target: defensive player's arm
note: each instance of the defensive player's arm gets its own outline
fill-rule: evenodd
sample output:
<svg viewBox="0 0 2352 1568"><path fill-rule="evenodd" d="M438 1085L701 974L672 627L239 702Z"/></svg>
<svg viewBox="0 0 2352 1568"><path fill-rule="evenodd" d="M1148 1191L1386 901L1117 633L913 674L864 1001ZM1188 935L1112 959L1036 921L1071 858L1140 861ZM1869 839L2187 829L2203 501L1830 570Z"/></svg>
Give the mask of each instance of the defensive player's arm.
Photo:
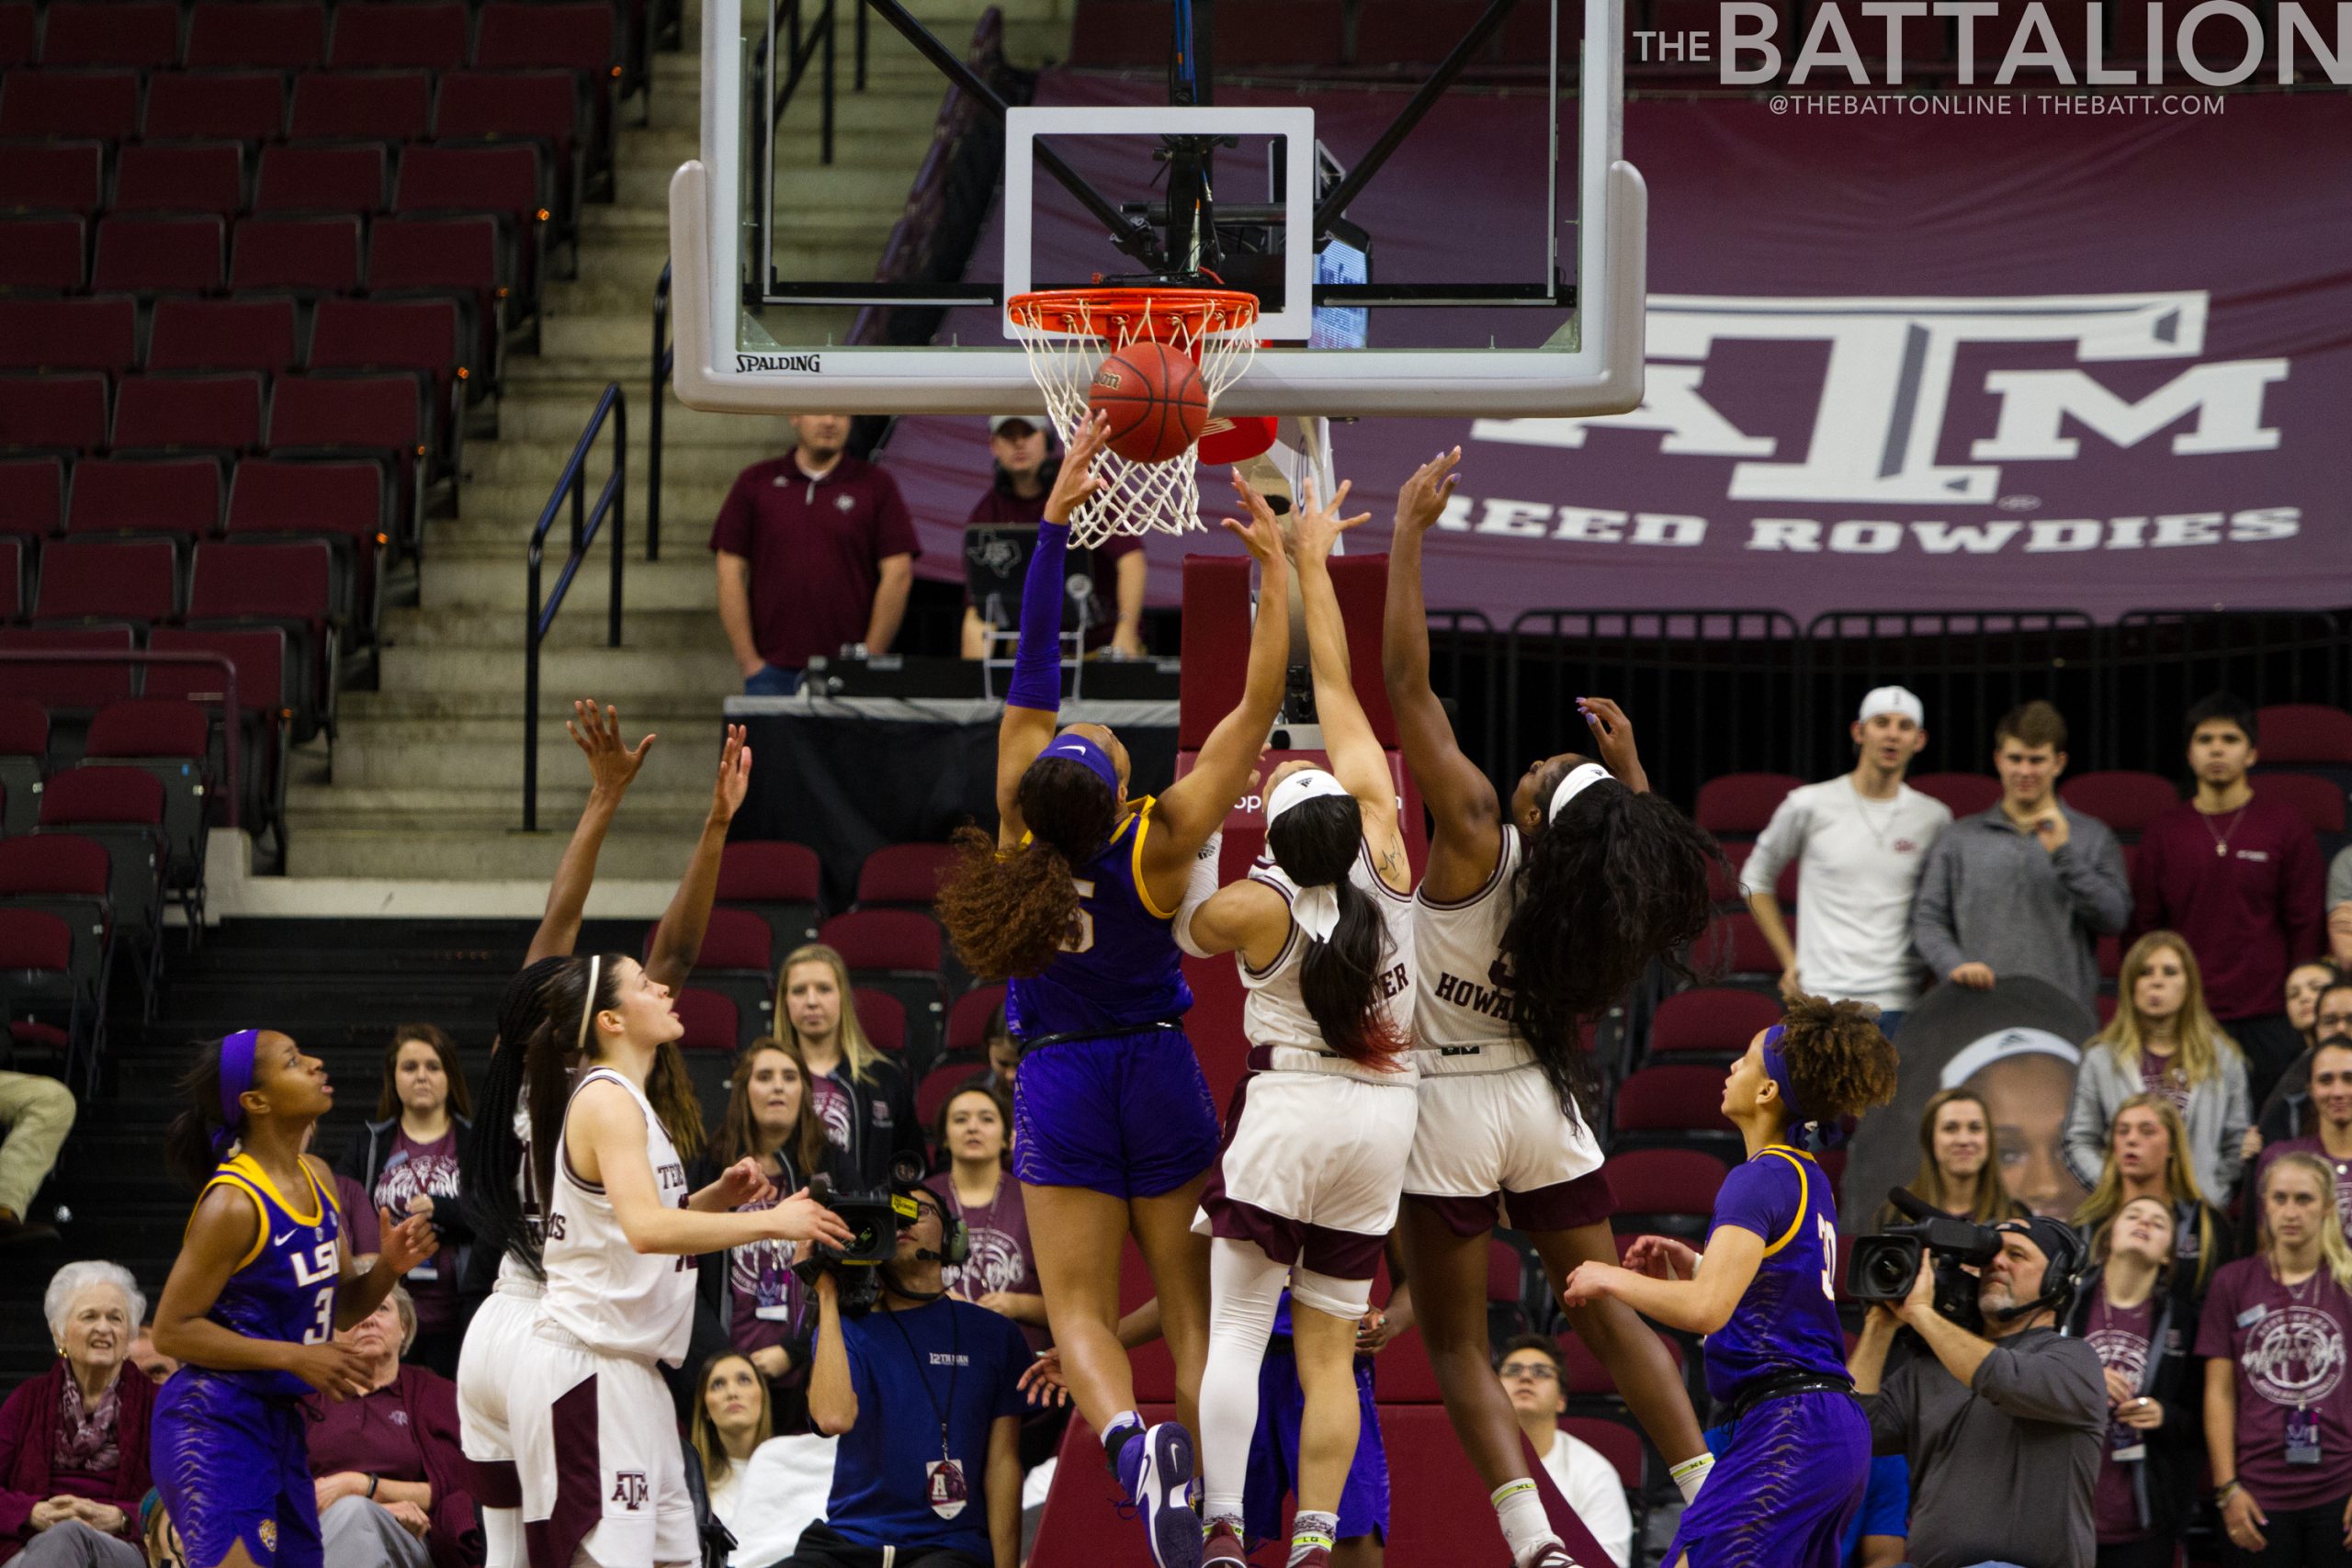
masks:
<svg viewBox="0 0 2352 1568"><path fill-rule="evenodd" d="M1574 1307L1604 1296L1622 1301L1641 1314L1667 1326L1702 1335L1714 1333L1728 1322L1764 1258L1765 1239L1741 1225L1724 1223L1715 1229L1704 1254L1704 1264L1692 1279L1660 1280L1614 1265L1589 1262L1579 1265L1562 1293L1566 1304Z"/></svg>
<svg viewBox="0 0 2352 1568"><path fill-rule="evenodd" d="M1395 783L1385 753L1353 687L1345 626L1329 569L1329 555L1340 533L1368 519L1369 513L1341 520L1336 497L1330 508L1309 507L1294 521L1293 548L1300 582L1317 713L1334 776L1356 800L1375 872L1392 890L1408 894L1414 886L1400 827Z"/></svg>
<svg viewBox="0 0 2352 1568"><path fill-rule="evenodd" d="M663 1204L647 1151L647 1123L631 1096L607 1079L587 1083L574 1095L565 1126L566 1156L578 1166L581 1182L604 1188L630 1247L640 1254L695 1256L764 1240L800 1240L813 1235L840 1247L850 1244L852 1234L836 1214L808 1199L805 1190L770 1209L744 1213L707 1213Z"/></svg>

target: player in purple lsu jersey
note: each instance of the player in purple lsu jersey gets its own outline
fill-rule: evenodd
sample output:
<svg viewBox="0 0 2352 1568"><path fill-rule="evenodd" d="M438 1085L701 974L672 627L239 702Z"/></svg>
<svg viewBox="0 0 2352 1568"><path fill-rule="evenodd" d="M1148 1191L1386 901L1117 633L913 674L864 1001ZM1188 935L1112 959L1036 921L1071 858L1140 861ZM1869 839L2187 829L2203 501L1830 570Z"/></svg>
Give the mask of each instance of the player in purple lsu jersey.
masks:
<svg viewBox="0 0 2352 1568"><path fill-rule="evenodd" d="M317 1568L322 1556L300 1400L314 1390L332 1397L366 1393L370 1377L363 1359L331 1336L368 1317L403 1274L435 1250L429 1219L382 1214L381 1250L364 1277L344 1247L329 1168L300 1151L311 1128L333 1103L323 1066L284 1033L243 1029L205 1046L180 1087L186 1103L166 1135L166 1159L201 1194L156 1312L154 1346L185 1364L159 1393L151 1432L154 1479L194 1568Z"/></svg>
<svg viewBox="0 0 2352 1568"><path fill-rule="evenodd" d="M1158 796L1132 797L1127 750L1104 726L1058 726L1060 607L1069 516L1101 485L1091 467L1106 436L1101 421L1080 430L1047 501L1024 588L1018 653L1000 733L996 794L1001 826L993 839L972 828L957 836L964 856L936 906L964 963L981 977L1009 980L1008 1023L1024 1053L1015 1088L1014 1171L1021 1182L1051 1325L1071 1390L1143 1517L1160 1568L1193 1568L1203 1540L1190 1499L1198 1394L1207 1345L1208 1242L1190 1228L1220 1140L1217 1112L1182 1021L1193 1000L1170 926L1201 861L1214 879L1218 831L1233 801L1244 792L1280 705L1289 649L1287 616L1278 611L1256 617L1242 699L1200 748L1193 770ZM1130 1366L1117 1337L1121 1241L1131 1231L1153 1276L1176 1369L1179 1420L1143 1429ZM1258 520L1227 524L1260 564L1261 604L1285 604L1289 575L1278 534Z"/></svg>
<svg viewBox="0 0 2352 1568"><path fill-rule="evenodd" d="M1709 1479L1687 1510L1667 1561L1671 1568L1836 1568L1843 1529L1860 1500L1871 1460L1871 1434L1848 1377L1834 1294L1838 1225L1832 1190L1811 1151L1842 1141L1844 1120L1893 1098L1897 1059L1864 1005L1804 998L1792 1004L1781 1023L1761 1032L1727 1074L1722 1111L1743 1135L1749 1158L1727 1176L1718 1196L1703 1258L1683 1243L1645 1236L1627 1253L1627 1268L1589 1261L1572 1274L1565 1293L1571 1304L1610 1296L1666 1325L1703 1334L1707 1387L1732 1429Z"/></svg>

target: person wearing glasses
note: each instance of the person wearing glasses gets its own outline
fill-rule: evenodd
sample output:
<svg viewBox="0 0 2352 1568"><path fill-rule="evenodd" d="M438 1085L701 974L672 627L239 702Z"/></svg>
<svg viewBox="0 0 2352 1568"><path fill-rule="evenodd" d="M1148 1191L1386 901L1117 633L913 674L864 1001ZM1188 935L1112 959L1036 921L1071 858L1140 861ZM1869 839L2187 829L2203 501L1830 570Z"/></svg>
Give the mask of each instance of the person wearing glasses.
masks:
<svg viewBox="0 0 2352 1568"><path fill-rule="evenodd" d="M1616 1568L1627 1568L1632 1551L1633 1519L1619 1472L1600 1451L1561 1428L1558 1421L1566 1407L1565 1363L1555 1340L1532 1333L1513 1337L1503 1346L1497 1371L1514 1415L1535 1456Z"/></svg>

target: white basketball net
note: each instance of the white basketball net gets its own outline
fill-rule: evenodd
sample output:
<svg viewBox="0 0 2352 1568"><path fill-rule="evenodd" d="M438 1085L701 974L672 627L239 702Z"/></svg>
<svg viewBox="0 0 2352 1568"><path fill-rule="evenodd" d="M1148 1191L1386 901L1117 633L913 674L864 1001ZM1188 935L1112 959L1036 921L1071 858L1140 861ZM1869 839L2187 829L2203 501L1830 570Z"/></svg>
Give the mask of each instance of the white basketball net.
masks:
<svg viewBox="0 0 2352 1568"><path fill-rule="evenodd" d="M1033 376L1045 395L1050 418L1066 449L1089 412L1088 390L1102 357L1138 340L1151 339L1195 359L1211 408L1254 358L1255 341L1247 330L1256 321L1257 304L1250 295L1189 291L1166 303L1141 288L1133 292L1141 303L1097 310L1082 293L1019 297L1011 306L1011 316ZM1094 467L1104 486L1071 518L1071 541L1088 547L1117 534L1139 535L1154 529L1174 535L1203 528L1198 515L1197 441L1175 457L1158 463L1137 463L1104 448Z"/></svg>

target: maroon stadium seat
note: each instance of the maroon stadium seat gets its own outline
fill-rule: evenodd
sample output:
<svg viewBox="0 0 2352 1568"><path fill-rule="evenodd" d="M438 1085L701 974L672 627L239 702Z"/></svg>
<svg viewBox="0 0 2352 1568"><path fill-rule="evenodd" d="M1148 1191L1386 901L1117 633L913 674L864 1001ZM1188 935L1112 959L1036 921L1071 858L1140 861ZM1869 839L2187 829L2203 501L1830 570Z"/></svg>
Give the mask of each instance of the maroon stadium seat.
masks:
<svg viewBox="0 0 2352 1568"><path fill-rule="evenodd" d="M165 792L162 782L143 769L97 764L67 768L49 776L40 800L40 830L45 835L67 831L104 846L110 863L108 895L116 931L135 941L145 962L140 975L143 985L152 987L154 978L167 851L164 827Z"/></svg>
<svg viewBox="0 0 2352 1568"><path fill-rule="evenodd" d="M37 14L35 7L28 4L0 4L0 67L14 67L30 63L34 60Z"/></svg>
<svg viewBox="0 0 2352 1568"><path fill-rule="evenodd" d="M194 68L248 67L294 72L317 66L324 55L325 9L318 4L251 4L239 0L199 0L190 14L185 64Z"/></svg>
<svg viewBox="0 0 2352 1568"><path fill-rule="evenodd" d="M296 77L288 135L295 138L349 138L404 141L427 135L431 123L432 76L425 71L388 72L307 72Z"/></svg>
<svg viewBox="0 0 2352 1568"><path fill-rule="evenodd" d="M2091 772L2061 780L2059 792L2067 807L2100 820L2126 841L2135 840L2153 819L2180 804L2179 792L2169 779L2153 773L2121 770Z"/></svg>
<svg viewBox="0 0 2352 1568"><path fill-rule="evenodd" d="M695 970L739 970L755 973L765 986L773 983L772 935L765 922L747 911L714 908L695 959Z"/></svg>
<svg viewBox="0 0 2352 1568"><path fill-rule="evenodd" d="M429 431L416 381L408 376L313 375L279 377L273 394L267 444L274 454L302 450L364 452L383 457L397 473L408 472L424 455Z"/></svg>
<svg viewBox="0 0 2352 1568"><path fill-rule="evenodd" d="M2261 738L2259 755L2264 767L2303 765L2352 766L2352 714L2340 708L2316 704L2267 705L2257 711L2257 723Z"/></svg>
<svg viewBox="0 0 2352 1568"><path fill-rule="evenodd" d="M47 990L40 979L51 976L61 985L71 985L73 941L71 929L60 916L46 910L25 908L0 909L0 975L5 975L13 993L17 988Z"/></svg>
<svg viewBox="0 0 2352 1568"><path fill-rule="evenodd" d="M114 442L116 449L243 451L259 444L264 378L254 372L194 376L134 376L124 378L118 396Z"/></svg>
<svg viewBox="0 0 2352 1568"><path fill-rule="evenodd" d="M861 866L855 895L857 908L908 907L928 909L936 897L942 879L956 862L957 851L946 844L921 843L883 846L868 855Z"/></svg>
<svg viewBox="0 0 2352 1568"><path fill-rule="evenodd" d="M0 841L0 907L47 913L62 919L72 933L71 974L74 987L94 1005L104 994L108 944L112 926L110 858L106 846L88 837L60 832L30 834Z"/></svg>
<svg viewBox="0 0 2352 1568"><path fill-rule="evenodd" d="M31 547L24 537L0 532L0 623L13 621L21 615L28 596L28 558ZM0 808L6 808L5 795L0 795Z"/></svg>
<svg viewBox="0 0 2352 1568"><path fill-rule="evenodd" d="M603 76L616 73L619 58L613 7L601 4L541 4L492 0L481 7L472 65L482 70L555 68Z"/></svg>
<svg viewBox="0 0 2352 1568"><path fill-rule="evenodd" d="M387 200L389 153L382 142L313 146L277 145L263 149L252 211L257 214L308 212L367 214L381 210Z"/></svg>
<svg viewBox="0 0 2352 1568"><path fill-rule="evenodd" d="M957 998L950 1010L947 1023L945 1047L951 1053L985 1052L988 1028L997 1010L1005 1004L1006 987L999 985L975 988Z"/></svg>
<svg viewBox="0 0 2352 1568"><path fill-rule="evenodd" d="M65 468L60 458L52 456L0 459L0 535L48 536L62 530Z"/></svg>
<svg viewBox="0 0 2352 1568"><path fill-rule="evenodd" d="M2002 786L1998 779L1986 774L1950 772L1916 774L1904 781L1913 788L1945 805L1956 818L1980 814L1998 805L2002 797Z"/></svg>
<svg viewBox="0 0 2352 1568"><path fill-rule="evenodd" d="M85 299L0 300L0 368L125 371L136 365L137 301L127 297Z"/></svg>
<svg viewBox="0 0 2352 1568"><path fill-rule="evenodd" d="M248 218L238 223L229 286L235 291L282 288L306 293L343 293L356 289L360 281L361 222L355 215L307 218Z"/></svg>
<svg viewBox="0 0 2352 1568"><path fill-rule="evenodd" d="M99 710L91 722L84 750L85 761L109 761L122 766L142 768L161 782L165 792L164 815L168 884L195 892L202 887L206 795L212 779L209 760L212 719L205 707L187 701L140 700L114 704Z"/></svg>
<svg viewBox="0 0 2352 1568"><path fill-rule="evenodd" d="M40 588L30 618L36 622L107 621L160 622L171 619L178 614L177 558L172 543L164 540L90 541L67 539L51 542L44 550Z"/></svg>
<svg viewBox="0 0 2352 1568"><path fill-rule="evenodd" d="M218 216L179 217L138 216L103 218L97 225L91 284L95 290L206 292L219 289L222 282L225 225Z"/></svg>
<svg viewBox="0 0 2352 1568"><path fill-rule="evenodd" d="M93 3L89 0L57 0L48 6L41 62L51 67L88 67L119 66L150 69L176 64L179 52L178 6L152 0L112 0L108 3Z"/></svg>
<svg viewBox="0 0 2352 1568"><path fill-rule="evenodd" d="M730 1059L738 1049L739 1023L735 1004L723 995L690 986L679 991L674 999L675 1010L685 1031L678 1042L681 1051L720 1053Z"/></svg>
<svg viewBox="0 0 2352 1568"><path fill-rule="evenodd" d="M1694 961L1720 968L1728 976L1777 976L1781 971L1780 963L1748 910L1741 909L1717 915L1694 948ZM1793 916L1784 918L1793 938L1794 921Z"/></svg>
<svg viewBox="0 0 2352 1568"><path fill-rule="evenodd" d="M149 138L229 138L243 142L259 142L280 135L285 120L285 79L276 72L233 72L157 73L151 80L143 132Z"/></svg>
<svg viewBox="0 0 2352 1568"><path fill-rule="evenodd" d="M114 208L117 211L157 211L200 212L224 218L235 215L244 205L243 148L235 141L143 142L126 144L118 154Z"/></svg>
<svg viewBox="0 0 2352 1568"><path fill-rule="evenodd" d="M446 407L469 345L460 340L458 305L448 299L323 299L314 312L309 362L311 369L406 370L431 377L437 407Z"/></svg>
<svg viewBox="0 0 2352 1568"><path fill-rule="evenodd" d="M441 78L435 119L435 134L441 139L533 139L547 142L559 159L567 158L577 133L578 85L569 71L451 72Z"/></svg>
<svg viewBox="0 0 2352 1568"><path fill-rule="evenodd" d="M385 69L415 68L448 71L464 65L468 48L469 13L463 5L433 3L399 5L345 3L337 7L328 64L338 69Z"/></svg>
<svg viewBox="0 0 2352 1568"><path fill-rule="evenodd" d="M831 918L820 928L819 940L840 951L857 985L889 993L906 1009L909 1023L909 1046L919 1070L926 1066L942 1044L948 992L943 974L944 938L938 924L927 914L903 909L857 910Z"/></svg>
<svg viewBox="0 0 2352 1568"><path fill-rule="evenodd" d="M1599 1417L1573 1416L1564 1418L1560 1424L1564 1431L1595 1450L1614 1467L1625 1490L1637 1495L1648 1489L1646 1460L1641 1434L1620 1423Z"/></svg>
<svg viewBox="0 0 2352 1568"><path fill-rule="evenodd" d="M293 299L280 297L223 299L164 299L157 302L151 320L146 367L153 371L205 370L254 370L273 373L291 367L296 359L297 308Z"/></svg>
<svg viewBox="0 0 2352 1568"><path fill-rule="evenodd" d="M915 1109L918 1124L928 1132L933 1125L942 1108L955 1093L985 1073L985 1063L967 1057L944 1061L925 1073L915 1088Z"/></svg>
<svg viewBox="0 0 2352 1568"><path fill-rule="evenodd" d="M16 69L0 80L0 136L90 138L119 141L137 133L139 119L139 74L127 70L37 71Z"/></svg>
<svg viewBox="0 0 2352 1568"><path fill-rule="evenodd" d="M375 623L375 558L385 535L385 478L379 465L368 461L315 462L249 458L239 464L231 487L227 532L232 538L248 539L276 536L309 536L333 541L350 553L352 581L350 624L367 636Z"/></svg>
<svg viewBox="0 0 2352 1568"><path fill-rule="evenodd" d="M435 294L458 298L467 304L475 330L470 359L486 378L496 366L503 302L507 297L512 275L496 220L486 216L382 218L370 224L368 270L371 295L379 299L405 294Z"/></svg>
<svg viewBox="0 0 2352 1568"><path fill-rule="evenodd" d="M1777 1000L1755 991L1726 987L1704 987L1670 995L1661 1003L1650 1027L1647 1049L1652 1055L1683 1053L1724 1053L1734 1056L1744 1053L1755 1033L1778 1022L1783 1010Z"/></svg>
<svg viewBox="0 0 2352 1568"><path fill-rule="evenodd" d="M1614 1378L1593 1351L1577 1335L1562 1334L1557 1337L1566 1365L1562 1392L1571 1399L1617 1398ZM1686 1358L1680 1343L1662 1332L1657 1337L1679 1370Z"/></svg>
<svg viewBox="0 0 2352 1568"><path fill-rule="evenodd" d="M907 1012L900 1001L889 993L868 987L857 987L853 988L853 1002L860 1026L876 1047L895 1056L902 1055L908 1043Z"/></svg>
<svg viewBox="0 0 2352 1568"><path fill-rule="evenodd" d="M11 691L56 709L94 709L131 697L134 667L127 660L76 661L67 657L54 663L10 664L9 683ZM119 625L96 627L45 626L0 629L0 650L50 652L67 655L87 653L130 653L134 648L132 628Z"/></svg>
<svg viewBox="0 0 2352 1568"><path fill-rule="evenodd" d="M394 206L395 212L486 212L507 216L521 235L546 220L546 187L537 148L529 145L453 147L411 145L402 155Z"/></svg>
<svg viewBox="0 0 2352 1568"><path fill-rule="evenodd" d="M19 142L0 152L0 212L36 211L89 215L103 206L104 144L96 141ZM28 17L32 8L10 6L6 10L23 10Z"/></svg>
<svg viewBox="0 0 2352 1568"><path fill-rule="evenodd" d="M1724 1075L1719 1068L1685 1065L1649 1066L1629 1075L1618 1087L1611 1126L1621 1139L1632 1134L1637 1141L1654 1143L1675 1139L1696 1140L1715 1134L1717 1145L1737 1139L1735 1130L1720 1111Z"/></svg>
<svg viewBox="0 0 2352 1568"><path fill-rule="evenodd" d="M1642 1230L1680 1235L1687 1239L1703 1235L1727 1168L1716 1156L1692 1148L1634 1148L1614 1154L1604 1168L1617 1215L1640 1218Z"/></svg>
<svg viewBox="0 0 2352 1568"><path fill-rule="evenodd" d="M107 434L107 377L97 373L51 373L40 376L0 376L0 447L21 446L85 449L105 446ZM5 250L8 238L0 227L0 250Z"/></svg>
<svg viewBox="0 0 2352 1568"><path fill-rule="evenodd" d="M74 466L67 525L69 535L130 531L197 536L215 533L220 521L221 479L218 463L203 457L160 461L85 458Z"/></svg>
<svg viewBox="0 0 2352 1568"><path fill-rule="evenodd" d="M2317 834L2324 836L2344 834L2346 818L2346 797L2343 786L2328 779L2300 773L2263 773L2251 780L2256 792L2291 805Z"/></svg>
<svg viewBox="0 0 2352 1568"><path fill-rule="evenodd" d="M1803 781L1792 775L1768 773L1746 773L1724 775L1702 783L1698 795L1694 820L1698 826L1720 837L1728 835L1754 838L1769 824L1772 813L1790 791L1802 786Z"/></svg>
<svg viewBox="0 0 2352 1568"><path fill-rule="evenodd" d="M242 821L247 830L257 834L277 825L285 778L284 757L288 726L304 697L293 663L287 658L285 632L276 626L239 630L193 630L158 627L149 635L151 651L220 653L229 660L237 672L241 730L244 739L238 786ZM164 663L148 667L144 693L153 699L220 703L226 688L220 669L209 663Z"/></svg>
<svg viewBox="0 0 2352 1568"><path fill-rule="evenodd" d="M334 558L325 539L287 539L260 543L219 543L198 546L194 554L186 624L192 629L233 629L267 624L286 633L288 657L310 696L298 716L296 740L305 740L317 728L334 728L338 643L334 625L339 614Z"/></svg>
<svg viewBox="0 0 2352 1568"><path fill-rule="evenodd" d="M757 915L770 926L773 951L779 954L814 940L820 918L820 867L814 852L800 844L782 841L740 840L728 843L723 849L716 899L722 905L743 908Z"/></svg>
<svg viewBox="0 0 2352 1568"><path fill-rule="evenodd" d="M84 219L69 216L0 219L0 290L78 290L87 280L86 231Z"/></svg>

